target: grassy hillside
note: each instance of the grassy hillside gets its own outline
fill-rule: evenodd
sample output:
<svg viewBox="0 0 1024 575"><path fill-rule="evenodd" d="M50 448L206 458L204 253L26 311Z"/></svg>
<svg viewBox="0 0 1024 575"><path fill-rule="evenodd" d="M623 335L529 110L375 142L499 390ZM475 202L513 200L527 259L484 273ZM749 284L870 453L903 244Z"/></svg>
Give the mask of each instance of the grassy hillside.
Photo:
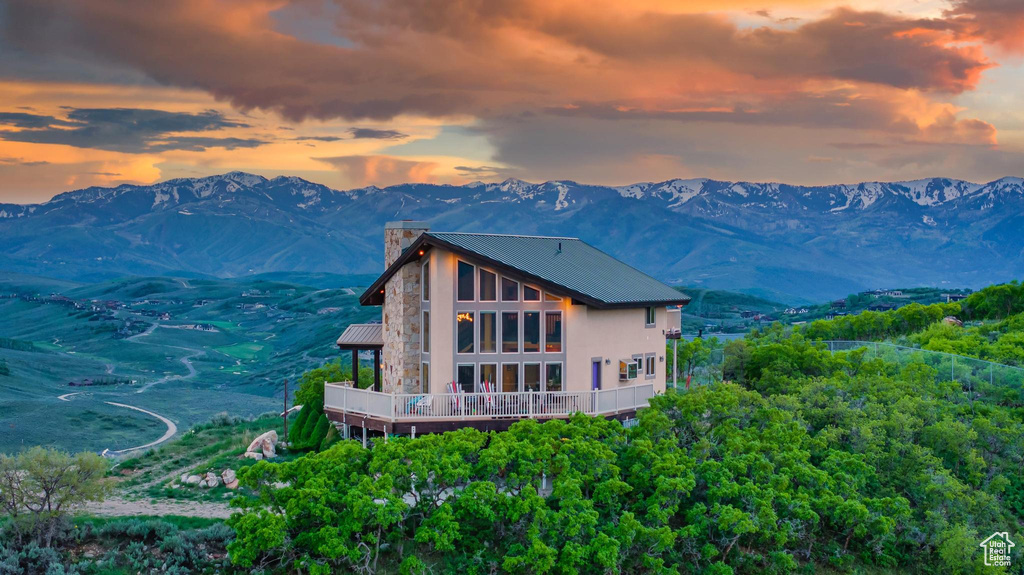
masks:
<svg viewBox="0 0 1024 575"><path fill-rule="evenodd" d="M0 377L0 429L0 452L10 452L26 445L52 445L71 450L123 449L158 439L167 427L152 416L106 402L136 406L166 417L183 429L223 411L246 417L280 407L283 382L338 356L334 341L349 323L372 320L376 311L358 306L359 283L339 283L332 287L313 287L278 278L257 277L226 280L159 277L128 278L95 284L81 284L0 273L0 356L11 373ZM322 274L319 281L362 279ZM116 379L120 385L68 385L87 383L110 383Z"/></svg>

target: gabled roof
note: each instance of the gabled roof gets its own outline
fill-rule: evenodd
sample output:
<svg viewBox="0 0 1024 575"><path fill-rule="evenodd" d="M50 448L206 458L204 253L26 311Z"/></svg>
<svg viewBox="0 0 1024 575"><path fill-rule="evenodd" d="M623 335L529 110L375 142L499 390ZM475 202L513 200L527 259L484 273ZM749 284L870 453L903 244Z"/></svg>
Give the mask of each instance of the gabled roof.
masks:
<svg viewBox="0 0 1024 575"><path fill-rule="evenodd" d="M419 252L435 246L447 249L477 262L517 275L557 294L569 296L582 303L599 308L626 308L668 305L684 305L690 301L689 297L656 279L624 263L576 238L526 236L444 232L425 232L365 291L360 300L363 305L381 305L383 298L381 291L389 278L408 262L419 259Z"/></svg>

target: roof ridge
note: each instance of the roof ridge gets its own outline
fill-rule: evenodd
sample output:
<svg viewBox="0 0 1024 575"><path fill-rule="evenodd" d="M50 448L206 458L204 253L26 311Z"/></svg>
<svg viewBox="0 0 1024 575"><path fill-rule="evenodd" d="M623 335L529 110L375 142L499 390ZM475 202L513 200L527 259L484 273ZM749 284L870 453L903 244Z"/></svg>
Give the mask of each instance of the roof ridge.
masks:
<svg viewBox="0 0 1024 575"><path fill-rule="evenodd" d="M582 241L579 237L546 236L534 235L512 234L485 233L479 232L454 232L428 231L427 234L445 234L452 235L475 236L504 237L521 238L542 239L565 240L569 240Z"/></svg>

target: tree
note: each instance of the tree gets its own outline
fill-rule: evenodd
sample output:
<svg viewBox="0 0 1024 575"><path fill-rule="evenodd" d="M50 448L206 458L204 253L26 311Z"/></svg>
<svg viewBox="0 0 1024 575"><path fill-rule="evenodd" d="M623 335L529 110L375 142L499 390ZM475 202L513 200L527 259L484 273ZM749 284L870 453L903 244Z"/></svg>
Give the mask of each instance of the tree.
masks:
<svg viewBox="0 0 1024 575"><path fill-rule="evenodd" d="M80 453L75 455L49 448L35 447L14 456L0 454L0 509L12 519L11 523L19 540L30 539L45 547L50 546L72 510L90 501L102 500L107 491L107 485L103 478L107 467L104 459L93 453Z"/></svg>

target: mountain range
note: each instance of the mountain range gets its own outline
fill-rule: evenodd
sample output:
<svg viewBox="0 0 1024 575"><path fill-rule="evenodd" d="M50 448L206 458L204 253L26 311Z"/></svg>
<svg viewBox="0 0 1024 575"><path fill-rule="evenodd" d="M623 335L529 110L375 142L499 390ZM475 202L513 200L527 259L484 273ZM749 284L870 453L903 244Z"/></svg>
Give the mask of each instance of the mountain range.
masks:
<svg viewBox="0 0 1024 575"><path fill-rule="evenodd" d="M230 277L271 272L377 273L382 270L384 222L399 219L426 220L434 230L577 236L668 283L745 292L792 303L836 297L864 289L893 286L977 287L1020 277L1024 271L1024 179L1005 178L984 184L941 178L902 182L815 186L688 179L614 187L555 181L535 184L516 179L463 185L407 184L340 191L295 177L268 178L239 171L211 177L172 180L148 186L93 187L60 194L40 205L0 204L0 270L86 281L126 275L181 275Z"/></svg>

